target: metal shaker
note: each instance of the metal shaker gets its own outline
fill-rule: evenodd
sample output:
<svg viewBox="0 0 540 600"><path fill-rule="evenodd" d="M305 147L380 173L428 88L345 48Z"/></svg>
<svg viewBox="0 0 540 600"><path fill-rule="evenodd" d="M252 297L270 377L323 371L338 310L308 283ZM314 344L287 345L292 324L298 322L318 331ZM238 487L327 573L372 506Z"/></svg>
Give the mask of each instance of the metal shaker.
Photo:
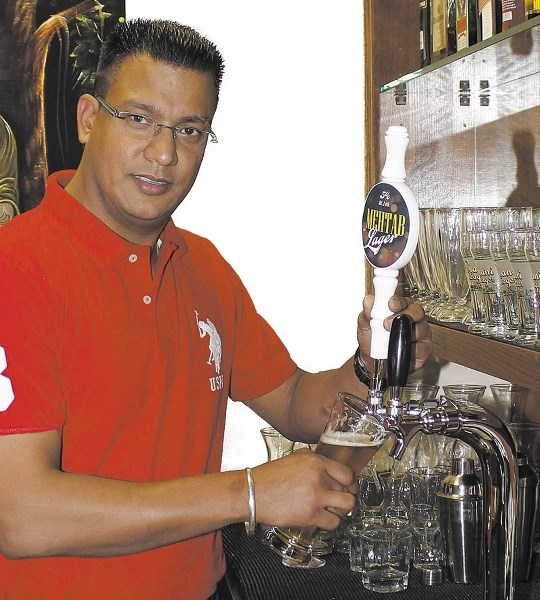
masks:
<svg viewBox="0 0 540 600"><path fill-rule="evenodd" d="M518 471L519 475L518 486L516 527L516 537L514 577L516 582L523 582L529 580L534 541L534 532L537 508L538 480L536 472L528 463L528 458L526 454L517 452Z"/></svg>
<svg viewBox="0 0 540 600"><path fill-rule="evenodd" d="M482 497L482 485L480 479L475 472L474 460L469 458L453 458L451 465L451 473L443 480L437 493L440 511L441 535L446 556L446 572L449 580L458 583L475 583L480 582L482 575L482 542L483 538Z"/></svg>

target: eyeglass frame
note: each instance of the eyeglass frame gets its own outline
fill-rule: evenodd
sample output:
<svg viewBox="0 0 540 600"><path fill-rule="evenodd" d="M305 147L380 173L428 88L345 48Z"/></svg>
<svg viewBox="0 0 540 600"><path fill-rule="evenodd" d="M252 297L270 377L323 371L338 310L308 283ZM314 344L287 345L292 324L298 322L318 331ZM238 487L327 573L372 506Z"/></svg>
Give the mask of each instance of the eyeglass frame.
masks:
<svg viewBox="0 0 540 600"><path fill-rule="evenodd" d="M162 128L170 129L172 131L173 139L176 140L179 129L180 130L184 128L180 126L170 126L156 122L152 117L145 115L129 111L119 111L111 105L100 95L95 95L94 97L98 102L111 116L124 121L130 116L137 116L146 119L150 122L149 127L150 130L153 124L154 129L152 135L149 139L151 139L159 134ZM205 130L192 126L189 127L210 137L210 143L218 143L218 139L215 133L211 129Z"/></svg>

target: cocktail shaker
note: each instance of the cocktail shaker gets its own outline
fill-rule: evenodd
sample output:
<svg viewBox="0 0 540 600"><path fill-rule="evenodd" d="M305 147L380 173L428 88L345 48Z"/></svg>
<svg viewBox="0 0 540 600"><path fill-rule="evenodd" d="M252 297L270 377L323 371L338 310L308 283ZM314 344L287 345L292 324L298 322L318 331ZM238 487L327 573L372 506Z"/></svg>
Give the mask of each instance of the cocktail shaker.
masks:
<svg viewBox="0 0 540 600"><path fill-rule="evenodd" d="M446 570L448 579L456 583L475 583L480 581L482 576L482 544L483 534L482 501L482 485L480 479L475 473L474 460L469 458L453 458L451 466L451 473L443 480L437 493L440 510L441 533L446 557Z"/></svg>
<svg viewBox="0 0 540 600"><path fill-rule="evenodd" d="M528 463L528 458L526 454L518 452L517 459L519 476L516 527L515 565L514 576L516 582L523 582L529 580L533 548L535 523L537 510L538 480L536 472Z"/></svg>

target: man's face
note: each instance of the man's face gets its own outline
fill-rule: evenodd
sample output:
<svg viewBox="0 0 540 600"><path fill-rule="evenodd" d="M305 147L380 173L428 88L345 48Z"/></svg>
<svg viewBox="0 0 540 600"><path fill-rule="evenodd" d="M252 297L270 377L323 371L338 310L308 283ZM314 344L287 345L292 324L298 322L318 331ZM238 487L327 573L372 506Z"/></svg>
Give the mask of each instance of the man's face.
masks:
<svg viewBox="0 0 540 600"><path fill-rule="evenodd" d="M164 127L154 137L152 127L142 139L129 135L124 121L113 116L93 98L87 97L85 101L90 112L90 126L83 134L79 123L80 140L85 144L84 155L78 170L84 184L77 186L75 194L78 200L115 231L127 239L139 243L153 243L172 213L184 199L195 181L204 153L187 148L173 138L172 130ZM127 57L114 76L104 99L111 106L120 112L129 112L146 116L161 124L172 126L195 123L200 129L209 129L215 110L216 92L211 74L172 66L157 62L147 56Z"/></svg>

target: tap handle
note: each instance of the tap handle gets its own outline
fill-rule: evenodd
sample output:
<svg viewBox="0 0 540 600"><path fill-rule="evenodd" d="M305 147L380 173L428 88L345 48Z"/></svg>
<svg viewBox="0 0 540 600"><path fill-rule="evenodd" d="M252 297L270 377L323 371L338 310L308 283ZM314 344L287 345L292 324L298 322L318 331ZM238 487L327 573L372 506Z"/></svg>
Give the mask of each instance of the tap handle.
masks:
<svg viewBox="0 0 540 600"><path fill-rule="evenodd" d="M389 386L398 387L403 387L406 385L409 373L411 356L412 334L412 319L408 315L400 313L394 317L390 333L387 369L387 378Z"/></svg>

